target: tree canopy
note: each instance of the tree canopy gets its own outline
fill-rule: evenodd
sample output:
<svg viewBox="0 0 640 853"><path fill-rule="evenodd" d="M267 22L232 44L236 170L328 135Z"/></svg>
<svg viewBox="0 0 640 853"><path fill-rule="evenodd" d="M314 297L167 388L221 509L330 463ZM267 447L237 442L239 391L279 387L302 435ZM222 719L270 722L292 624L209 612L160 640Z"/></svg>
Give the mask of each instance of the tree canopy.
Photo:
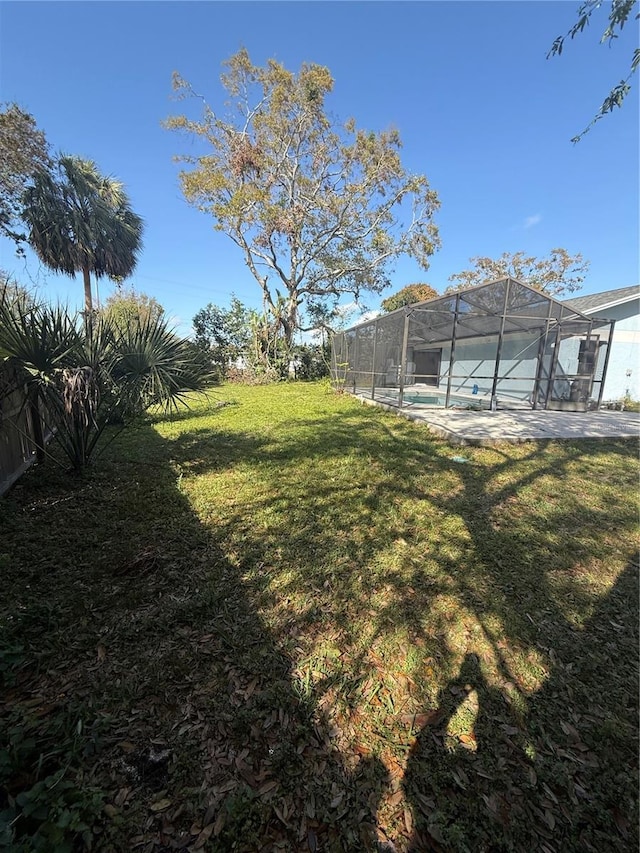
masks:
<svg viewBox="0 0 640 853"><path fill-rule="evenodd" d="M154 321L162 319L165 315L165 311L163 307L156 299L142 292L136 291L134 287L118 289L107 298L101 310L103 315L116 323L120 327L138 322L145 322L150 319Z"/></svg>
<svg viewBox="0 0 640 853"><path fill-rule="evenodd" d="M451 275L448 280L456 283L447 289L447 292L469 287L506 277L514 278L534 288L555 296L576 291L581 287L590 263L584 260L580 253L571 256L564 248L551 249L549 256L541 258L527 255L523 252L510 253L506 252L498 258L478 257L470 258L473 268Z"/></svg>
<svg viewBox="0 0 640 853"><path fill-rule="evenodd" d="M143 223L140 217L132 211L128 197L122 184L116 179L102 175L94 161L63 155L57 163L54 172L38 172L32 185L25 192L23 218L29 229L28 241L43 263L54 271L74 275L80 271L83 275L86 313L93 310L90 274L118 281L131 274L136 265L141 243Z"/></svg>
<svg viewBox="0 0 640 853"><path fill-rule="evenodd" d="M610 4L606 4L601 0L585 0L578 9L578 16L577 20L565 35L558 36L554 41L546 58L561 55L567 38L573 39L579 34L583 32L590 22L594 13L604 6L609 6L607 25L600 39L601 44L611 45L632 15L634 9L638 4L638 0L611 0ZM586 128L570 141L577 143L598 121L617 107L621 107L631 88L630 81L640 64L640 48L636 47L632 56L628 75L612 88L604 100L598 112ZM634 18L638 20L640 13L636 12Z"/></svg>
<svg viewBox="0 0 640 853"><path fill-rule="evenodd" d="M16 103L0 104L0 234L19 244L27 236L19 230L22 210L22 199L25 191L39 172L47 172L52 166L48 145L44 132L37 127L34 117L20 108Z"/></svg>
<svg viewBox="0 0 640 853"><path fill-rule="evenodd" d="M205 102L200 121L181 115L169 118L165 126L194 136L203 146L204 154L178 157L190 166L179 175L187 202L213 216L216 229L228 235L238 247L261 289L265 308L282 331L289 348L304 313L313 305L337 301L342 293L358 297L361 291L380 292L386 285L395 258L404 253L412 255L425 268L440 242L433 217L440 204L425 176L408 173L400 161L401 140L397 130L370 132L356 128L354 119L341 124L330 119L324 102L334 82L327 67L304 63L297 75L272 59L263 67L255 66L244 48L228 60L221 81L230 98L231 114L223 119ZM198 97L188 82L175 73L173 85L180 98Z"/></svg>
<svg viewBox="0 0 640 853"><path fill-rule="evenodd" d="M232 295L230 307L226 309L211 303L197 313L193 319L196 344L207 352L213 363L221 374L225 375L227 368L239 359L247 354L252 342L252 329L255 324L255 312L248 308L236 297Z"/></svg>
<svg viewBox="0 0 640 853"><path fill-rule="evenodd" d="M415 283L406 286L396 293L381 301L381 306L383 311L390 312L402 307L416 303L433 299L439 297L437 291L427 283Z"/></svg>

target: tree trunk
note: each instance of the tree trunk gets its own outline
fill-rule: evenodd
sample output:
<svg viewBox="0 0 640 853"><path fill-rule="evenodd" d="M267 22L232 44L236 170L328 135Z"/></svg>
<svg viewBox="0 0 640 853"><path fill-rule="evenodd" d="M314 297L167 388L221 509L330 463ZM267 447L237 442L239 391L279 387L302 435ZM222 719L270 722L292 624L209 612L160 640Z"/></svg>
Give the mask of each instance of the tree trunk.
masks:
<svg viewBox="0 0 640 853"><path fill-rule="evenodd" d="M290 294L287 306L286 313L281 320L284 332L287 351L290 353L294 343L294 337L299 325L298 320L298 296L296 291Z"/></svg>
<svg viewBox="0 0 640 853"><path fill-rule="evenodd" d="M89 267L83 267L84 292L85 300L85 312L88 318L91 314L93 310L90 276Z"/></svg>
<svg viewBox="0 0 640 853"><path fill-rule="evenodd" d="M36 453L36 459L38 463L44 462L45 456L44 439L38 396L30 391L29 396L29 406L31 418L31 423Z"/></svg>

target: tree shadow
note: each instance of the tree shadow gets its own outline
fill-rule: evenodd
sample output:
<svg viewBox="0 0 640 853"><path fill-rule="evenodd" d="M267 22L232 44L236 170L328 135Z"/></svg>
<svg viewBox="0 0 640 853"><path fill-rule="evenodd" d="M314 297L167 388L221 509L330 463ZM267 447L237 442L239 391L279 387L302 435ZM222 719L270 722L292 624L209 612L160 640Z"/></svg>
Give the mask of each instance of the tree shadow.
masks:
<svg viewBox="0 0 640 853"><path fill-rule="evenodd" d="M13 688L5 694L4 714L36 714L41 756L47 751L47 733L57 718L73 725L82 720L81 754L50 756L11 781L5 795L14 797L41 776L69 762L82 786L98 785L106 794L108 810L93 849L191 850L193 844L211 850L363 851L376 849L376 809L388 776L383 764L371 756L343 755L343 743L311 690L304 690L292 673L292 659L260 616L238 565L233 565L193 511L168 460L174 449L152 429L141 426L118 451L118 463L105 463L78 483L38 469L15 488L0 522L4 543L11 537L13 557L5 572L6 607L1 628L4 649L20 643L22 657ZM56 530L56 544L47 548L45 530ZM251 442L246 436L236 447L245 454ZM261 452L258 440L251 453Z"/></svg>
<svg viewBox="0 0 640 853"><path fill-rule="evenodd" d="M405 699L454 727L460 715L475 719L470 742L425 725L411 754L405 790L416 823L416 843L453 850L518 849L532 791L538 849L580 849L567 828L568 847L556 848L551 827L568 820L560 808L574 803L553 776L565 757L556 755L540 765L548 733L562 732L558 696L570 709L573 729L582 688L572 675L582 654L569 615L593 606L593 596L581 590L579 550L555 556L557 530L570 537L577 507L551 495L565 469L590 451L574 446L531 445L513 457L499 448L459 465L455 451L413 426L367 409L298 421L299 430L278 435L197 428L163 438L145 426L119 445L117 465L108 462L79 487L77 502L37 472L12 497L15 513L0 523L17 544L15 566L8 566L7 603L15 604L12 637L22 636L37 667L22 686L35 697L73 696L87 716L102 720L107 731L95 761L95 776L108 791L116 818L106 826L103 849L129 849L116 821L140 827L134 843L175 850L202 836L212 850L375 850L375 820L392 761L353 736L356 712L384 723L378 699L386 672L376 646L402 634L407 650L406 673L415 683L391 697L389 714L395 727ZM549 477L549 507L537 513L546 526L532 530L517 514L531 483ZM237 477L228 494L204 495L195 478L229 468L248 478ZM612 507L581 507L582 522L598 529L610 523ZM541 671L536 686L524 683L514 663L530 654ZM317 632L331 628L321 667L311 659ZM625 807L599 824L617 834L633 812ZM170 752L161 773L150 772L151 748ZM553 572L577 573L561 600ZM632 523L632 508L619 507L618 530ZM437 798L423 785L423 768L434 774ZM595 691L605 682L599 669L587 683ZM337 704L347 707L339 726L332 712ZM55 549L39 530L56 530ZM560 680L566 669L570 691L562 695ZM616 767L624 766L624 731ZM170 804L153 812L154 796ZM424 663L432 658L439 664L429 675Z"/></svg>
<svg viewBox="0 0 640 853"><path fill-rule="evenodd" d="M581 632L575 632L571 641L558 650L551 676L540 690L530 697L525 715L511 705L508 694L488 684L480 658L466 654L457 677L442 689L438 709L420 732L411 751L403 785L414 814L415 827L409 847L412 852L438 850L497 850L589 851L638 849L638 829L633 817L637 807L637 761L630 766L629 743L637 729L638 668L637 563L630 563ZM612 695L616 714L610 711Z"/></svg>
<svg viewBox="0 0 640 853"><path fill-rule="evenodd" d="M451 643L452 623L467 621L469 613L481 628L480 659L467 656L459 677L454 676L447 689L462 690L467 683L473 686L479 706L477 753L465 745L455 747L463 774L452 785L448 761L435 763L445 770L435 779L458 814L454 819L442 803L430 812L429 837L414 844L442 844L445 850L519 849L526 844L541 849L624 848L633 819L634 803L608 810L601 804L612 801L602 788L585 796L594 803L591 816L576 806L569 778L565 725L573 733L583 708L591 707L580 679L569 678L565 706L559 700L559 673L575 669L583 651L575 639L584 628L580 619L595 606L594 590L581 577L604 529L629 530L635 522L634 506L618 505L613 526L613 504L590 504L588 493L569 495L558 490L566 472L578 464L588 472L603 446L601 442L531 444L515 458L499 447L492 449L489 477L486 464L455 463L444 443L417 440L411 445L379 417L354 414L337 422L309 418L304 434L277 445L261 445L260 459L269 488L251 506L256 517L269 509L271 525L260 533L243 531L242 560L269 566L277 547L280 564L295 568L305 553L304 571L295 571L277 587L279 596L300 592L313 606L291 610L285 626L292 634L307 631L319 614L329 616L347 647L362 626L352 629L354 606L362 612L380 583L388 599L371 612L360 649L352 654L351 669L362 684L376 676L377 663L370 651L378 640L399 629L439 661L441 671L455 672L465 651L478 645L468 633L457 646ZM394 516L382 531L378 520L394 501L426 502L461 523L445 543L437 536L425 539L425 561L399 574L389 563L383 580L361 574L405 538L422 536L407 517ZM336 460L361 458L363 466L377 466L386 472L372 492L355 477L349 483L310 480L302 486L287 477L287 466L329 455ZM562 744L549 761L536 764L531 756L544 756L544 744L535 740L536 727L544 716ZM548 479L548 485L531 498L544 503L530 515L543 523L534 528L518 516L532 486ZM269 608L271 575L268 571L252 588L256 601ZM229 538L246 517L246 507L228 514L221 535ZM616 773L629 762L621 743L629 744L629 727L622 723ZM331 674L314 685L315 696L330 695L336 679ZM453 613L436 611L435 602L452 594L458 603ZM606 442L606 450L628 458L629 441ZM431 490L426 471L437 481L449 475L453 489L443 496L441 483ZM342 566L339 580L322 573L330 562ZM601 669L587 685L596 693L607 672ZM634 789L628 776L610 788L619 792ZM600 740L600 764L612 743ZM459 796L467 783L467 807L460 809ZM416 815L425 802L408 796ZM446 721L459 710L454 701L449 714L444 703ZM445 755L452 744L441 732ZM524 660L537 675L522 673ZM351 707L355 712L360 695L356 689ZM541 701L553 687L555 700ZM566 546L578 532L582 541ZM585 545L584 530L594 532ZM470 776L470 763L481 770ZM574 721L564 720L563 706ZM625 670L616 668L618 681ZM269 463L278 477L270 477Z"/></svg>
<svg viewBox="0 0 640 853"><path fill-rule="evenodd" d="M480 572L454 572L457 595L482 628L489 651L479 660L466 654L458 676L442 691L438 705L448 723L459 709L446 691L462 696L468 683L478 703L475 743L456 743L442 731L425 728L407 766L406 791L413 804L418 828L412 842L412 850L626 850L637 847L637 756L630 751L638 721L637 629L638 625L637 561L632 559L607 594L599 598L588 578L592 559L606 560L614 531L634 529L636 508L620 502L612 489L609 505L592 501L587 480L584 493L570 494L558 488L574 463L601 476L596 460L602 444L565 445L560 459L557 453L514 480L503 475L513 465L507 457L494 467L491 477L473 464L461 466L463 489L444 502L444 509L463 520ZM534 529L525 528L517 516L533 482L537 489L534 499L544 503L537 513L545 522ZM537 686L522 664L524 656L543 670ZM628 443L614 442L613 452L628 453ZM533 449L544 460L549 444ZM439 797L424 791L424 778Z"/></svg>

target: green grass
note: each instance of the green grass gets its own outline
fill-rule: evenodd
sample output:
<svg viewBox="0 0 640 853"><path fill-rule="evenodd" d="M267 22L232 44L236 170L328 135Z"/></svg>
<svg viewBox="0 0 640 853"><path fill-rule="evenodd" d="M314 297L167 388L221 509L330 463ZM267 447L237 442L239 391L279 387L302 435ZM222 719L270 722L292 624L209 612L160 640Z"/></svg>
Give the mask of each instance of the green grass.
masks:
<svg viewBox="0 0 640 853"><path fill-rule="evenodd" d="M0 503L0 676L4 677L0 746L0 812L12 813L14 837L36 839L16 849L63 849L42 843L45 817L26 817L17 797L57 773L69 784L69 797L37 791L50 823L76 821L66 833L99 851L366 851L391 840L397 851L627 851L637 849L638 453L633 441L550 442L464 449L464 456L420 426L332 393L321 383L249 388L228 386L173 420L159 420L128 431L82 480L51 466L33 469Z"/></svg>

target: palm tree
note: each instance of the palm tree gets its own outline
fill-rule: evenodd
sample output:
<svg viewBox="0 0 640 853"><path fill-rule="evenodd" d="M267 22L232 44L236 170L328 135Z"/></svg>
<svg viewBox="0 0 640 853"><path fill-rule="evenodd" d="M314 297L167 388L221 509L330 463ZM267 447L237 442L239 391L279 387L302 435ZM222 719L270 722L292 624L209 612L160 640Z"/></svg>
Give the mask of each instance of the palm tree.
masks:
<svg viewBox="0 0 640 853"><path fill-rule="evenodd" d="M143 225L142 219L131 210L129 199L121 183L115 179L101 175L95 162L71 156L61 156L57 165L57 175L42 170L36 175L33 186L25 191L23 218L29 229L28 241L43 263L54 271L74 275L79 271L84 275L85 317L90 317L93 307L90 274L98 278L105 276L117 281L130 275L135 267L140 248Z"/></svg>
<svg viewBox="0 0 640 853"><path fill-rule="evenodd" d="M30 406L34 428L42 418L74 469L82 470L92 461L105 430L115 425L113 435L154 406L169 410L187 402L191 393L207 391L213 383L204 354L189 341L177 337L162 317L139 318L121 327L113 318L98 316L93 323L83 324L63 307L4 300L0 300L0 373L3 366L11 368L15 379L0 388L0 398L26 388L25 405ZM33 437L40 461L46 455L42 432Z"/></svg>

